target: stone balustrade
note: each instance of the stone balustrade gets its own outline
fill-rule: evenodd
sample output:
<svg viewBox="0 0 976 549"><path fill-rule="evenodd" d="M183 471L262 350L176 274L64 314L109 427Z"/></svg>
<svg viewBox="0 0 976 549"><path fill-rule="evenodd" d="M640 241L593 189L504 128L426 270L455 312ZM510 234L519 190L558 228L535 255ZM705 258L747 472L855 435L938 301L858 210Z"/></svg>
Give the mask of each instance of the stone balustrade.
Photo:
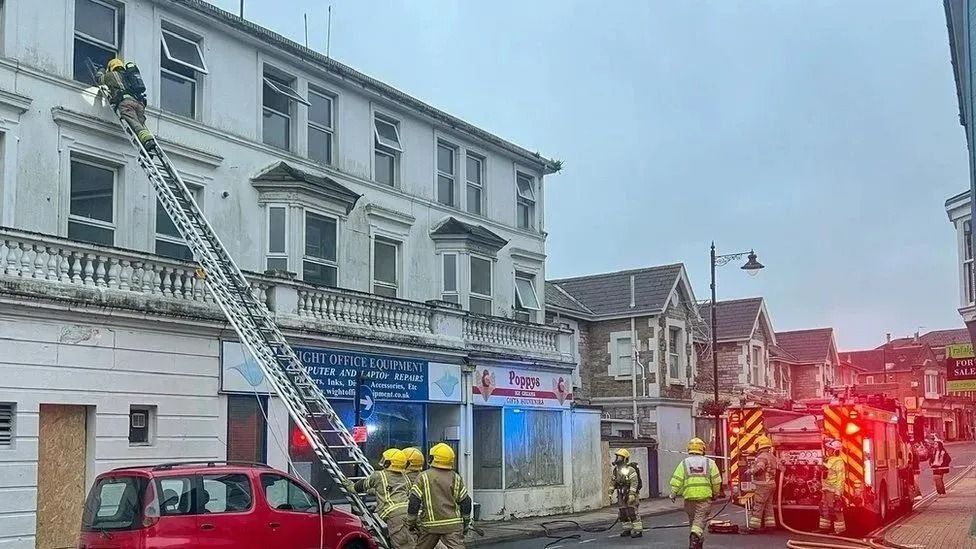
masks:
<svg viewBox="0 0 976 549"><path fill-rule="evenodd" d="M424 303L384 297L345 289L321 287L285 278L245 273L258 300L274 314L282 326L315 331L348 331L360 336L386 339L407 338L418 343L499 352L561 362L570 361L570 332L564 328L526 323L503 318L465 313L452 304L433 302ZM19 282L31 285L19 290L59 296L68 295L77 300L98 300L101 305L112 305L112 299L127 307L141 307L160 313L168 312L158 307L161 302L191 314L194 310L213 318L221 313L197 273L195 264L137 251L84 243L53 236L0 227L0 293ZM38 283L52 285L50 292L37 288Z"/></svg>

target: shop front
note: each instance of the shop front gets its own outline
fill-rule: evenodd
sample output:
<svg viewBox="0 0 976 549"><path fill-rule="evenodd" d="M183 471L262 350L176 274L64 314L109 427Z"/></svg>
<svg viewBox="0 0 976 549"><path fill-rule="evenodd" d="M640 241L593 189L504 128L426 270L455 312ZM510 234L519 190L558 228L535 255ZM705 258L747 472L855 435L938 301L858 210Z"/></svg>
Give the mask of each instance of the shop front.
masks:
<svg viewBox="0 0 976 549"><path fill-rule="evenodd" d="M359 383L367 388L360 405L361 424L366 427L367 439L362 447L366 455L375 465L386 448L415 446L424 450L439 442L451 444L459 453L464 451L460 435L464 426L462 400L463 380L460 365L417 357L399 356L357 351L295 346L294 350L347 427L351 429L356 423L355 397ZM222 342L222 389L228 400L228 456L249 457L238 450L263 446L266 450L264 461L273 466L292 470L328 495L337 495L332 480L316 460L305 437L288 417L277 398L268 398L268 389L261 371L253 361L244 358L241 345L236 342ZM250 433L255 442L240 443L238 432ZM249 406L257 412L243 415L233 413ZM265 420L265 429L253 423Z"/></svg>
<svg viewBox="0 0 976 549"><path fill-rule="evenodd" d="M598 412L593 410L573 410L571 371L532 369L501 364L476 366L470 394L472 401L472 482L474 499L479 505L482 519L499 519L511 516L546 515L569 512L599 506L602 478L597 472L602 466Z"/></svg>

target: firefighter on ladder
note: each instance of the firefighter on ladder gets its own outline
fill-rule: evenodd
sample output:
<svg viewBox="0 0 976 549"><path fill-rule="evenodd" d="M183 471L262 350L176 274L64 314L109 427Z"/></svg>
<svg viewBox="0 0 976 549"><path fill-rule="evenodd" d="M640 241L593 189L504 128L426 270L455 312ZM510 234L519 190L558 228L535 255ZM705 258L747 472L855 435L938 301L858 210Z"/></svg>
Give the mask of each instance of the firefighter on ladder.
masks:
<svg viewBox="0 0 976 549"><path fill-rule="evenodd" d="M104 69L99 69L95 74L98 84L108 89L109 93L108 99L116 112L130 127L147 151L152 152L156 147L156 142L154 136L145 126L146 88L138 68L134 63L126 63L117 57L109 60Z"/></svg>
<svg viewBox="0 0 976 549"><path fill-rule="evenodd" d="M754 462L747 472L752 475L755 488L751 511L748 521L748 532L753 533L760 533L765 529L771 529L777 527L773 509L773 499L775 492L776 477L779 467L779 462L772 450L772 440L767 436L763 435L757 438L757 454Z"/></svg>
<svg viewBox="0 0 976 549"><path fill-rule="evenodd" d="M823 474L819 524L817 532L843 534L846 530L846 526L843 508L844 504L843 497L844 487L846 480L846 465L841 455L842 445L841 440L831 439L825 445L825 455L827 456L823 465L824 470Z"/></svg>
<svg viewBox="0 0 976 549"><path fill-rule="evenodd" d="M623 527L620 537L642 538L643 525L639 513L639 494L641 487L641 480L636 464L630 463L630 452L625 449L617 449L613 463L611 495L616 493L619 513L619 520Z"/></svg>
<svg viewBox="0 0 976 549"><path fill-rule="evenodd" d="M441 541L447 549L464 549L464 538L470 527L470 517L472 502L461 476L454 471L455 452L448 444L438 443L429 452L430 468L419 474L412 488L409 501L407 522L410 528L417 536L417 549L433 549Z"/></svg>
<svg viewBox="0 0 976 549"><path fill-rule="evenodd" d="M692 438L688 444L689 456L680 462L674 472L670 481L671 491L670 497L673 502L678 495L684 499L684 507L689 519L690 526L689 549L701 549L703 545L704 533L711 500L719 495L721 488L721 475L714 460L705 456L705 442L698 438Z"/></svg>
<svg viewBox="0 0 976 549"><path fill-rule="evenodd" d="M406 473L407 458L403 451L392 448L383 452L381 459L382 469L373 472L370 476L355 483L347 481L346 488L357 493L370 493L375 495L377 503L376 512L386 523L393 549L413 549L416 541L407 526L407 510L411 485Z"/></svg>

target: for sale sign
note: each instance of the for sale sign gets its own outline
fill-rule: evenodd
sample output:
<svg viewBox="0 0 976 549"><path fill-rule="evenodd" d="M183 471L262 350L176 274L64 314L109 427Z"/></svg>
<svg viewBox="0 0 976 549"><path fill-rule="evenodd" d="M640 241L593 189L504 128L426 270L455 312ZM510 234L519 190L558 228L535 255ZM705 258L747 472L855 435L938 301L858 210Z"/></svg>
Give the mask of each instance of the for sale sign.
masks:
<svg viewBox="0 0 976 549"><path fill-rule="evenodd" d="M959 345L950 345L946 347L947 373L947 391L952 392L961 392L976 391L976 358L971 344L963 344Z"/></svg>

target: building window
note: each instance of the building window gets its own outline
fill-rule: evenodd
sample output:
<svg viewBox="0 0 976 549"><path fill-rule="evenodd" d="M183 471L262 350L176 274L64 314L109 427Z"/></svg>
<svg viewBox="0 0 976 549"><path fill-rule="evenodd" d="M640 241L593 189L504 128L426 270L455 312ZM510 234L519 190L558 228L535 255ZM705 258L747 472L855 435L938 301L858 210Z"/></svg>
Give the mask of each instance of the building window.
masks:
<svg viewBox="0 0 976 549"><path fill-rule="evenodd" d="M460 302L458 290L457 261L457 254L442 254L442 287L441 300L449 302L459 304Z"/></svg>
<svg viewBox="0 0 976 549"><path fill-rule="evenodd" d="M608 370L608 374L617 378L625 377L629 378L633 373L634 346L629 332L623 332L619 334L611 334L609 345L610 362Z"/></svg>
<svg viewBox="0 0 976 549"><path fill-rule="evenodd" d="M312 213L306 211L305 218L305 250L303 264L303 281L333 287L337 287L337 220Z"/></svg>
<svg viewBox="0 0 976 549"><path fill-rule="evenodd" d="M12 403L0 403L0 447L13 447L15 412L15 405Z"/></svg>
<svg viewBox="0 0 976 549"><path fill-rule="evenodd" d="M251 508L253 500L250 479L246 474L202 475L202 490L205 495L202 513L211 514L245 512Z"/></svg>
<svg viewBox="0 0 976 549"><path fill-rule="evenodd" d="M484 206L484 159L481 157L469 152L466 156L466 166L465 170L466 186L466 209L469 213L477 215L482 215Z"/></svg>
<svg viewBox="0 0 976 549"><path fill-rule="evenodd" d="M379 238L374 239L373 254L373 294L394 298L398 296L398 284L399 244L390 240Z"/></svg>
<svg viewBox="0 0 976 549"><path fill-rule="evenodd" d="M492 261L487 259L471 256L470 261L470 285L469 310L474 313L489 315L492 313Z"/></svg>
<svg viewBox="0 0 976 549"><path fill-rule="evenodd" d="M964 273L965 293L966 299L968 303L973 303L976 299L974 299L974 264L972 238L972 226L971 221L965 221L963 225L964 227Z"/></svg>
<svg viewBox="0 0 976 549"><path fill-rule="evenodd" d="M116 173L114 169L78 159L72 159L70 179L70 209L68 225L68 238L108 246L114 245L115 217L114 218Z"/></svg>
<svg viewBox="0 0 976 549"><path fill-rule="evenodd" d="M266 463L267 455L267 423L265 419L267 411L267 397L251 395L228 395L227 399L227 460L232 461L240 461L256 463Z"/></svg>
<svg viewBox="0 0 976 549"><path fill-rule="evenodd" d="M762 353L761 348L757 346L753 346L751 349L751 365L752 375L751 382L755 385L762 385L762 363L761 359Z"/></svg>
<svg viewBox="0 0 976 549"><path fill-rule="evenodd" d="M155 239L155 251L159 255L185 261L193 261L193 255L179 231L157 197L156 204L155 227L156 234ZM199 207L201 188L188 187Z"/></svg>
<svg viewBox="0 0 976 549"><path fill-rule="evenodd" d="M263 78L263 143L284 150L290 150L291 142L291 123L294 110L293 103L310 104L293 88L294 79L288 79L265 72Z"/></svg>
<svg viewBox="0 0 976 549"><path fill-rule="evenodd" d="M925 373L925 377L924 381L925 385L925 398L938 398L939 394L939 377L937 373Z"/></svg>
<svg viewBox="0 0 976 549"><path fill-rule="evenodd" d="M374 157L374 178L377 182L395 187L398 179L399 159L403 151L399 133L399 125L397 121L376 114L374 118L374 136L375 140Z"/></svg>
<svg viewBox="0 0 976 549"><path fill-rule="evenodd" d="M533 276L525 273L516 272L515 277L515 318L522 321L530 322L534 320L536 314L540 309L540 303L535 288Z"/></svg>
<svg viewBox="0 0 976 549"><path fill-rule="evenodd" d="M866 376L865 379L865 384L874 384L874 376Z"/></svg>
<svg viewBox="0 0 976 549"><path fill-rule="evenodd" d="M288 238L287 223L287 207L283 205L269 205L267 209L267 220L268 232L266 266L266 270L289 271L287 245Z"/></svg>
<svg viewBox="0 0 976 549"><path fill-rule="evenodd" d="M520 172L517 175L517 227L524 229L532 229L534 226L535 208L536 198L535 200L534 178Z"/></svg>
<svg viewBox="0 0 976 549"><path fill-rule="evenodd" d="M153 432L152 425L155 420L155 407L147 406L131 406L129 414L129 433L128 437L130 445L151 445Z"/></svg>
<svg viewBox="0 0 976 549"><path fill-rule="evenodd" d="M563 484L563 439L562 412L513 408L504 408L505 454L505 489L514 489Z"/></svg>
<svg viewBox="0 0 976 549"><path fill-rule="evenodd" d="M169 30L163 29L161 43L161 68L160 107L164 110L190 118L195 118L197 114L197 87L202 76L208 73L202 51L197 40L188 38Z"/></svg>
<svg viewBox="0 0 976 549"><path fill-rule="evenodd" d="M437 201L442 204L450 206L455 206L456 171L456 161L457 151L454 147L438 141L437 148Z"/></svg>
<svg viewBox="0 0 976 549"><path fill-rule="evenodd" d="M678 327L671 326L668 330L668 349L669 355L668 359L669 371L669 378L672 380L679 380L683 377L681 372L682 360L682 330Z"/></svg>
<svg viewBox="0 0 976 549"><path fill-rule="evenodd" d="M93 78L88 62L99 68L104 68L109 60L117 56L120 48L122 28L122 17L121 8L113 4L96 0L75 0L75 7L73 69L73 76L75 80L88 85L94 85Z"/></svg>
<svg viewBox="0 0 976 549"><path fill-rule="evenodd" d="M474 462L473 481L475 489L502 489L503 485L502 408L475 407L473 413L473 456Z"/></svg>
<svg viewBox="0 0 976 549"><path fill-rule="evenodd" d="M334 103L333 97L319 91L309 90L308 125L308 158L324 165L331 165L333 161Z"/></svg>

